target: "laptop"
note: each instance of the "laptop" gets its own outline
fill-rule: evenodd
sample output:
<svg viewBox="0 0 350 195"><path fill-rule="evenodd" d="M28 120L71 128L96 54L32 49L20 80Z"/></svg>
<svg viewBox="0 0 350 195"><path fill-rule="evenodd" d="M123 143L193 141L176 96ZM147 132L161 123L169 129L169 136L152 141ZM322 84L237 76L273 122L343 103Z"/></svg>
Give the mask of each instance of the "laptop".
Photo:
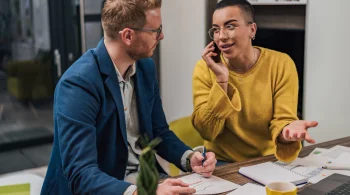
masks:
<svg viewBox="0 0 350 195"><path fill-rule="evenodd" d="M332 195L350 195L350 176L347 176L339 174L333 174L317 183L310 186L306 188L299 193L297 194L302 195L325 195L323 194Z"/></svg>

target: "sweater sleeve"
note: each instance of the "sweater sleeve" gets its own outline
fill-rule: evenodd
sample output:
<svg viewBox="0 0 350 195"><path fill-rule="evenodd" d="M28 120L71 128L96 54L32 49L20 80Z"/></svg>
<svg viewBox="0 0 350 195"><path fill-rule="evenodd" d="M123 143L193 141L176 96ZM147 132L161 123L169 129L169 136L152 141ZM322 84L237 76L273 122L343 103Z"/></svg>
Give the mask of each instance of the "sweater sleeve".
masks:
<svg viewBox="0 0 350 195"><path fill-rule="evenodd" d="M229 84L227 93L215 82L211 78L216 76L211 73L204 60L200 60L196 65L193 75L193 91L194 111L192 115L192 121L193 125L205 140L212 141L221 133L224 127L225 121L228 118L235 112L241 111L241 103L240 96L238 91L233 85Z"/></svg>
<svg viewBox="0 0 350 195"><path fill-rule="evenodd" d="M301 142L296 142L285 144L278 142L278 137L282 131L284 127L294 120L298 120L297 115L298 91L298 77L295 65L292 59L286 54L283 59L281 64L279 64L276 70L273 99L274 110L272 122L271 120L270 125L270 129L272 134L272 138L275 144L275 155L277 159L285 162L289 162L294 160L298 155L301 149Z"/></svg>

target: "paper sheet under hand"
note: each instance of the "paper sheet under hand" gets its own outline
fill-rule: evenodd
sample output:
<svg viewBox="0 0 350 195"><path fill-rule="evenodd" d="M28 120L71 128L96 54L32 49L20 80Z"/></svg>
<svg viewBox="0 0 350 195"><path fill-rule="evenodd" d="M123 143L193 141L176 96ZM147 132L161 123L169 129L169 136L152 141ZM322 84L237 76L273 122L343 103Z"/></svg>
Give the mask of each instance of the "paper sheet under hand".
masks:
<svg viewBox="0 0 350 195"><path fill-rule="evenodd" d="M231 182L220 178L215 176L211 176L210 178L206 178L198 174L194 173L180 178L179 179L188 184L190 184L190 188L191 187L197 190L195 194L207 195L205 194L217 194L225 192L231 191L241 186L239 185Z"/></svg>

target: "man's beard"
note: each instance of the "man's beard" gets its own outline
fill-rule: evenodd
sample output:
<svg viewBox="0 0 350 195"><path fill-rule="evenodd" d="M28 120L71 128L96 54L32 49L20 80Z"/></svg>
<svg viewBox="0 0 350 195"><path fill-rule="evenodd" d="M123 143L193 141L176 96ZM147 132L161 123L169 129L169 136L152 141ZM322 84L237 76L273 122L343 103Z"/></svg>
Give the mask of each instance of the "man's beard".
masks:
<svg viewBox="0 0 350 195"><path fill-rule="evenodd" d="M126 51L129 56L135 61L143 58L147 58L152 56L153 55L153 51L152 51L154 47L157 43L150 48L145 41L139 40L141 41L138 41L134 44L130 46L130 48Z"/></svg>

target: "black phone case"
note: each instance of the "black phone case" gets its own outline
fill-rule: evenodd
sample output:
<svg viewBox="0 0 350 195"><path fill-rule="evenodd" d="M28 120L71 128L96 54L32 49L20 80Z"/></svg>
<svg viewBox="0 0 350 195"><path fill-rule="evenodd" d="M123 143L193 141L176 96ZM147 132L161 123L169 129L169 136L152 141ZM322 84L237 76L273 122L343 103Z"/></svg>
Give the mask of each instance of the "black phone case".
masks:
<svg viewBox="0 0 350 195"><path fill-rule="evenodd" d="M212 57L212 58L215 63L217 63L221 62L221 57L220 59L221 53L221 51L220 50L214 42L214 48L215 48L213 52L219 55L215 56Z"/></svg>

